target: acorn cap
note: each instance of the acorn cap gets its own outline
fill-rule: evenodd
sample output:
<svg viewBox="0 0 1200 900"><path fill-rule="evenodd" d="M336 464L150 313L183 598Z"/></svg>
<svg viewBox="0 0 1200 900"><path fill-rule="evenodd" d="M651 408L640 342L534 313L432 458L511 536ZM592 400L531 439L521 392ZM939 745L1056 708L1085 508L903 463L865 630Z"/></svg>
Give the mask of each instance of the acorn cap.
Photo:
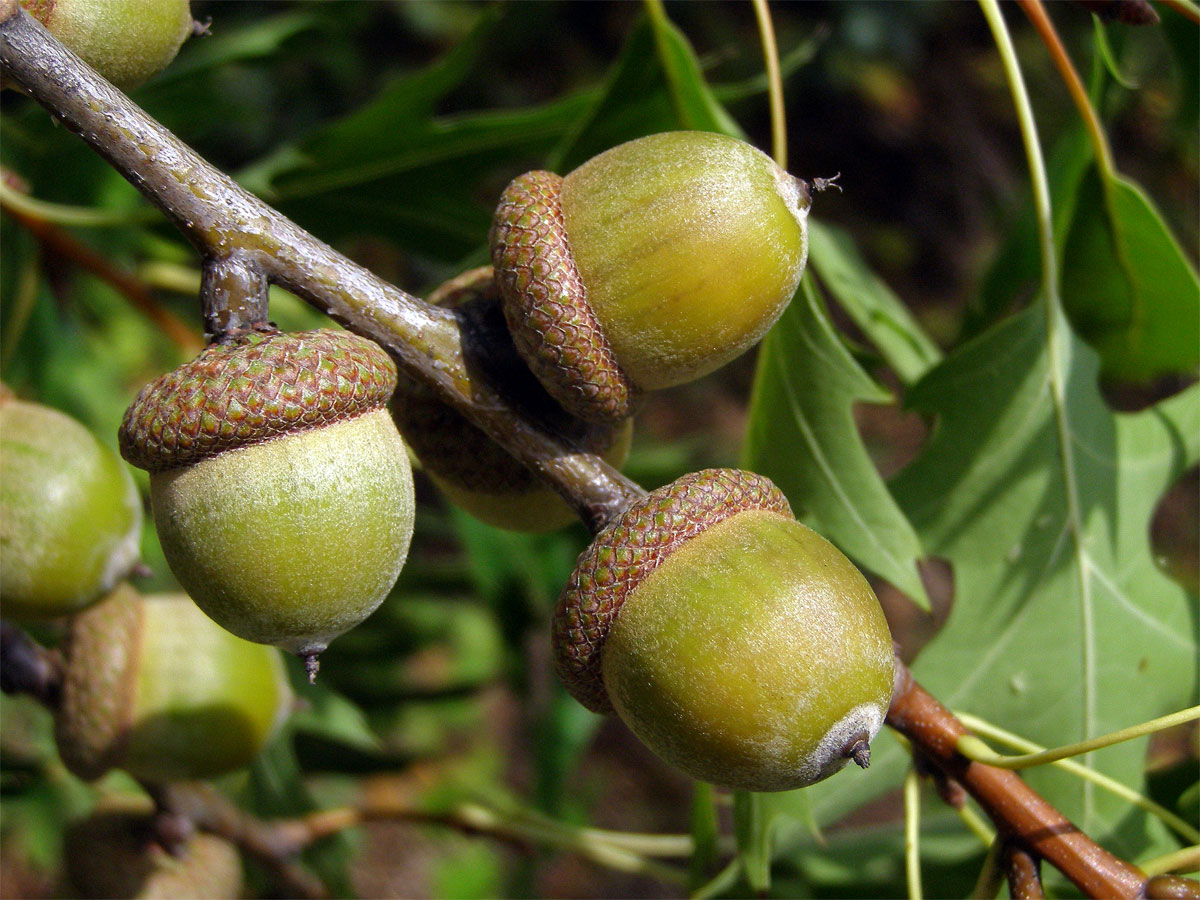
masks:
<svg viewBox="0 0 1200 900"><path fill-rule="evenodd" d="M292 694L277 650L245 641L214 624L185 594L143 596L126 584L72 620L67 637L62 690L55 718L55 738L64 765L81 778L91 781L117 766L142 781L158 783L216 776L247 765L275 733L292 705Z"/></svg>
<svg viewBox="0 0 1200 900"><path fill-rule="evenodd" d="M72 618L65 645L66 664L60 702L55 718L55 733L60 755L68 769L84 780L94 780L117 764L123 755L131 722L136 688L136 670L140 655L143 619L140 595L124 582L102 601ZM71 665L69 660L87 660L85 665Z"/></svg>
<svg viewBox="0 0 1200 900"><path fill-rule="evenodd" d="M298 333L247 334L227 343L211 345L193 360L147 384L129 408L119 429L120 452L130 463L152 472L187 466L222 453L346 419L383 407L396 386L396 367L380 345L347 331L325 329Z"/></svg>
<svg viewBox="0 0 1200 900"><path fill-rule="evenodd" d="M566 234L560 200L562 177L546 171L532 171L512 180L501 196L489 238L497 280L506 299L505 312L515 343L531 369L555 399L576 415L588 421L611 422L630 417L637 407L639 391L620 367L609 343L586 300L586 295Z"/></svg>
<svg viewBox="0 0 1200 900"><path fill-rule="evenodd" d="M147 898L189 900L233 898L241 895L243 884L241 859L236 847L222 838L206 833L192 833L171 855L155 841L153 809L130 804L101 809L87 818L71 824L64 834L64 860L71 896L103 898Z"/></svg>
<svg viewBox="0 0 1200 900"><path fill-rule="evenodd" d="M786 496L766 477L742 470L708 469L683 476L630 505L617 520L600 532L580 557L558 603L552 625L557 672L570 693L586 707L601 714L614 712L602 678L601 661L604 644L613 622L629 593L683 543L736 513L748 510L762 510L793 518Z"/></svg>
<svg viewBox="0 0 1200 900"><path fill-rule="evenodd" d="M451 503L486 523L509 530L532 532L551 531L577 520L577 515L552 488L470 421L439 398L425 383L401 375L389 408L405 440L429 476ZM550 396L516 351L505 317L493 266L476 268L446 282L428 296L428 302L457 311L468 368L495 388L517 411L574 450L596 454L618 468L625 460L632 438L632 421L626 418L618 423L588 423L568 413Z"/></svg>
<svg viewBox="0 0 1200 900"><path fill-rule="evenodd" d="M563 406L588 421L612 421L634 413L639 393L693 381L733 359L761 338L782 313L799 283L807 258L807 217L812 197L806 185L753 146L729 136L697 131L678 131L644 136L604 151L563 177L537 170L518 177L503 192L489 236L492 257L514 341L534 374Z"/></svg>

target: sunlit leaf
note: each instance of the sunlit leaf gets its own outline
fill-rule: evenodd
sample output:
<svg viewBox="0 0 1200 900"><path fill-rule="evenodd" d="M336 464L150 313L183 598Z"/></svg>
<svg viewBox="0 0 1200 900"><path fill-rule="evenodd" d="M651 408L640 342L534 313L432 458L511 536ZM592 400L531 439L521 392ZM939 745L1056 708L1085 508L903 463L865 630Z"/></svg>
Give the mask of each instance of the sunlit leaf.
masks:
<svg viewBox="0 0 1200 900"><path fill-rule="evenodd" d="M809 217L810 264L832 297L864 333L904 383L913 383L941 358L941 353L904 304L881 279L874 275L845 232L823 224Z"/></svg>
<svg viewBox="0 0 1200 900"><path fill-rule="evenodd" d="M954 570L955 598L948 624L917 658L913 672L943 703L984 717L1047 746L1118 729L1196 702L1196 599L1160 571L1149 551L1148 522L1159 496L1200 456L1200 388L1194 387L1137 414L1114 414L1105 406L1097 389L1098 359L1059 319L1052 337L1039 304L964 346L926 376L909 395L914 407L937 418L933 437L922 455L891 484L929 552L947 558ZM1174 845L1158 824L1130 815L1130 806L1061 771L1029 772L1029 780L1085 831L1117 852L1135 858L1164 851ZM894 743L881 743L864 778L837 777L815 787L814 808L821 822L899 783L906 756ZM1135 789L1144 783L1145 740L1105 749L1084 761Z"/></svg>
<svg viewBox="0 0 1200 900"><path fill-rule="evenodd" d="M853 406L860 402L888 404L894 399L862 371L834 331L810 277L805 279L788 309L762 343L742 464L772 478L814 527L861 565L889 580L925 608L929 603L915 565L923 554L918 537L891 496L867 452L853 420Z"/></svg>

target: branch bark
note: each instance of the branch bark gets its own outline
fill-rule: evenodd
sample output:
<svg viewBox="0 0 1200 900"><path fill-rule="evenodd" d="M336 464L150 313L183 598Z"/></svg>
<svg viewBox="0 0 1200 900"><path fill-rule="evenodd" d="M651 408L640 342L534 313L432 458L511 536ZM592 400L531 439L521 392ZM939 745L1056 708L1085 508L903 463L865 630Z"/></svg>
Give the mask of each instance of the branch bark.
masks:
<svg viewBox="0 0 1200 900"><path fill-rule="evenodd" d="M1010 894L1013 900L1044 900L1045 896L1042 884L1039 861L1022 848L1009 844L1003 850L1003 860L1010 889Z"/></svg>
<svg viewBox="0 0 1200 900"><path fill-rule="evenodd" d="M256 302L266 281L279 284L345 325L385 346L406 374L423 382L557 490L596 531L644 491L596 457L569 446L514 412L471 362L472 350L455 313L430 305L385 282L320 241L246 191L200 157L62 47L11 0L0 0L0 70L7 81L22 88L126 177L186 235L202 257L207 284L205 316L215 330L229 329L232 319L253 323L260 314ZM1145 896L1146 875L1099 847L1013 773L969 761L955 751L955 741L967 730L902 668L887 723L908 737L918 754L977 799L1009 842L1058 868L1089 896ZM212 830L237 832L241 823L212 821ZM223 291L237 308L217 296ZM184 806L182 797L167 806Z"/></svg>
<svg viewBox="0 0 1200 900"><path fill-rule="evenodd" d="M1140 870L1103 849L1032 789L1016 773L974 762L956 752L957 739L968 732L964 725L918 683L900 661L896 688L886 722L908 738L924 760L964 787L977 800L1001 832L999 837L1056 867L1089 897L1144 897L1148 877Z"/></svg>
<svg viewBox="0 0 1200 900"><path fill-rule="evenodd" d="M431 305L387 283L312 236L217 170L71 53L12 1L0 4L0 71L7 82L20 88L87 143L168 217L201 254L205 272L226 271L234 260L243 286L252 284L256 275L291 291L348 328L378 342L390 352L404 373L427 384L446 402L495 439L518 460L554 487L593 530L598 530L644 491L596 456L579 450L516 414L474 366L455 313ZM211 297L204 310L210 327L222 328L220 301ZM241 294L228 292L238 306L253 307ZM231 281L209 277L209 282L229 288Z"/></svg>

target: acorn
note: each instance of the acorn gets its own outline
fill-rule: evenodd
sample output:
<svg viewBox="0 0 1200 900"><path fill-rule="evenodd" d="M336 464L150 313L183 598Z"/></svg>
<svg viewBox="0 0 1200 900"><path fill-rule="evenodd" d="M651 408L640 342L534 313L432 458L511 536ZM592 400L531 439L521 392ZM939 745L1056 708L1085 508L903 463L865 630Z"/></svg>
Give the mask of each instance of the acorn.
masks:
<svg viewBox="0 0 1200 900"><path fill-rule="evenodd" d="M106 79L125 90L135 87L166 68L194 28L188 0L20 0L20 4L34 16L53 35Z"/></svg>
<svg viewBox="0 0 1200 900"><path fill-rule="evenodd" d="M598 155L564 177L540 170L520 175L505 188L493 219L489 243L510 329L521 355L552 396L578 417L600 422L621 420L635 411L641 391L669 387L699 378L735 358L761 338L782 313L797 287L806 262L809 188L755 148L734 138L706 132L671 132L635 139Z"/></svg>
<svg viewBox="0 0 1200 900"><path fill-rule="evenodd" d="M408 454L385 405L397 383L395 365L378 344L345 331L319 330L293 334L252 332L205 349L196 359L148 384L127 411L119 433L121 452L129 462L149 471L152 512L166 560L182 586L214 621L247 640L276 645L304 658L311 677L315 677L318 655L332 639L360 622L377 608L395 584L407 553L413 529L414 495Z"/></svg>
<svg viewBox="0 0 1200 900"><path fill-rule="evenodd" d="M69 615L100 599L138 565L143 505L133 479L119 456L76 420L47 406L20 401L0 392L0 606L5 616L25 620Z"/></svg>
<svg viewBox="0 0 1200 900"><path fill-rule="evenodd" d="M206 833L194 833L170 853L155 840L152 811L130 803L101 809L68 827L64 835L64 861L70 896L85 898L133 898L137 900L230 900L242 896L243 880L241 860L237 848L222 838Z"/></svg>
<svg viewBox="0 0 1200 900"><path fill-rule="evenodd" d="M400 432L430 478L447 499L482 522L503 529L532 533L553 531L579 519L577 515L558 494L487 435L444 402L423 382L401 376L390 406ZM579 451L600 455L616 468L625 461L632 441L632 421L600 425L583 422L562 410L530 374L513 347L504 322L492 269L486 266L451 281L429 297L429 302L459 311L466 351L474 367L486 371L491 383L504 394L514 408Z"/></svg>
<svg viewBox="0 0 1200 900"><path fill-rule="evenodd" d="M60 702L55 714L55 733L60 755L67 768L85 780L94 780L115 766L148 783L213 777L248 765L274 735L294 703L278 650L243 640L216 625L183 594L142 596L127 584L117 588L108 598L73 618L64 647L65 665Z"/></svg>
<svg viewBox="0 0 1200 900"><path fill-rule="evenodd" d="M559 601L553 623L556 667L567 689L591 711L617 714L654 753L698 779L741 790L774 791L804 787L828 777L851 760L866 767L870 743L883 723L893 690L894 648L885 617L866 579L832 544L794 519L785 496L767 478L739 470L711 469L687 475L637 501L603 531L583 553Z"/></svg>

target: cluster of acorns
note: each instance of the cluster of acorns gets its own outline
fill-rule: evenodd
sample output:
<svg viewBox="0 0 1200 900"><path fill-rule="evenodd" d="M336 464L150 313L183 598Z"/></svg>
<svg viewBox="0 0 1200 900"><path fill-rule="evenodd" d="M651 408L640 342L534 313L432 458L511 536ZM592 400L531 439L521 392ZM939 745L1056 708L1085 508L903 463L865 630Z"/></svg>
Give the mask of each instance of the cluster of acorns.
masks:
<svg viewBox="0 0 1200 900"><path fill-rule="evenodd" d="M272 657L251 658L259 644L275 645L305 658L311 671L327 643L368 616L392 589L405 559L413 527L414 493L406 442L447 496L481 518L508 528L556 527L571 518L567 506L419 383L400 384L391 358L374 342L337 329L285 335L267 329L227 338L145 388L127 412L118 437L124 459L149 471L153 517L169 567L200 610L245 642L216 636L183 600L139 599L125 588L77 617L66 655L84 661L67 679L60 732L68 765L90 777L117 763L150 779L203 775L226 761L213 752L213 736L244 732L260 747L287 698ZM745 790L781 790L812 784L853 760L865 766L870 742L882 724L892 692L893 652L887 624L867 581L839 551L794 518L786 500L769 480L742 470L709 470L685 476L630 505L583 553L553 616L557 669L570 692L593 711L616 712L651 749L697 778ZM629 445L629 421L642 394L705 375L751 346L776 321L798 285L806 260L808 187L742 141L708 133L680 132L641 138L603 153L565 177L532 171L505 189L490 236L493 266L444 298L502 319L527 370L529 407L567 442L620 463ZM119 585L135 559L139 506L128 477L89 436L52 436L47 425L29 425L28 447L14 424L28 405L9 400L4 414L4 601L7 612L72 613ZM221 672L255 668L258 702L239 722L198 719L170 734L161 715L196 699L172 693L180 680L156 674L188 657L204 657L206 690L226 691ZM89 442L98 484L62 490L99 499L48 518L60 531L19 518L48 498L16 496L18 486L48 483L62 449ZM44 556L51 545L69 556Z"/></svg>

